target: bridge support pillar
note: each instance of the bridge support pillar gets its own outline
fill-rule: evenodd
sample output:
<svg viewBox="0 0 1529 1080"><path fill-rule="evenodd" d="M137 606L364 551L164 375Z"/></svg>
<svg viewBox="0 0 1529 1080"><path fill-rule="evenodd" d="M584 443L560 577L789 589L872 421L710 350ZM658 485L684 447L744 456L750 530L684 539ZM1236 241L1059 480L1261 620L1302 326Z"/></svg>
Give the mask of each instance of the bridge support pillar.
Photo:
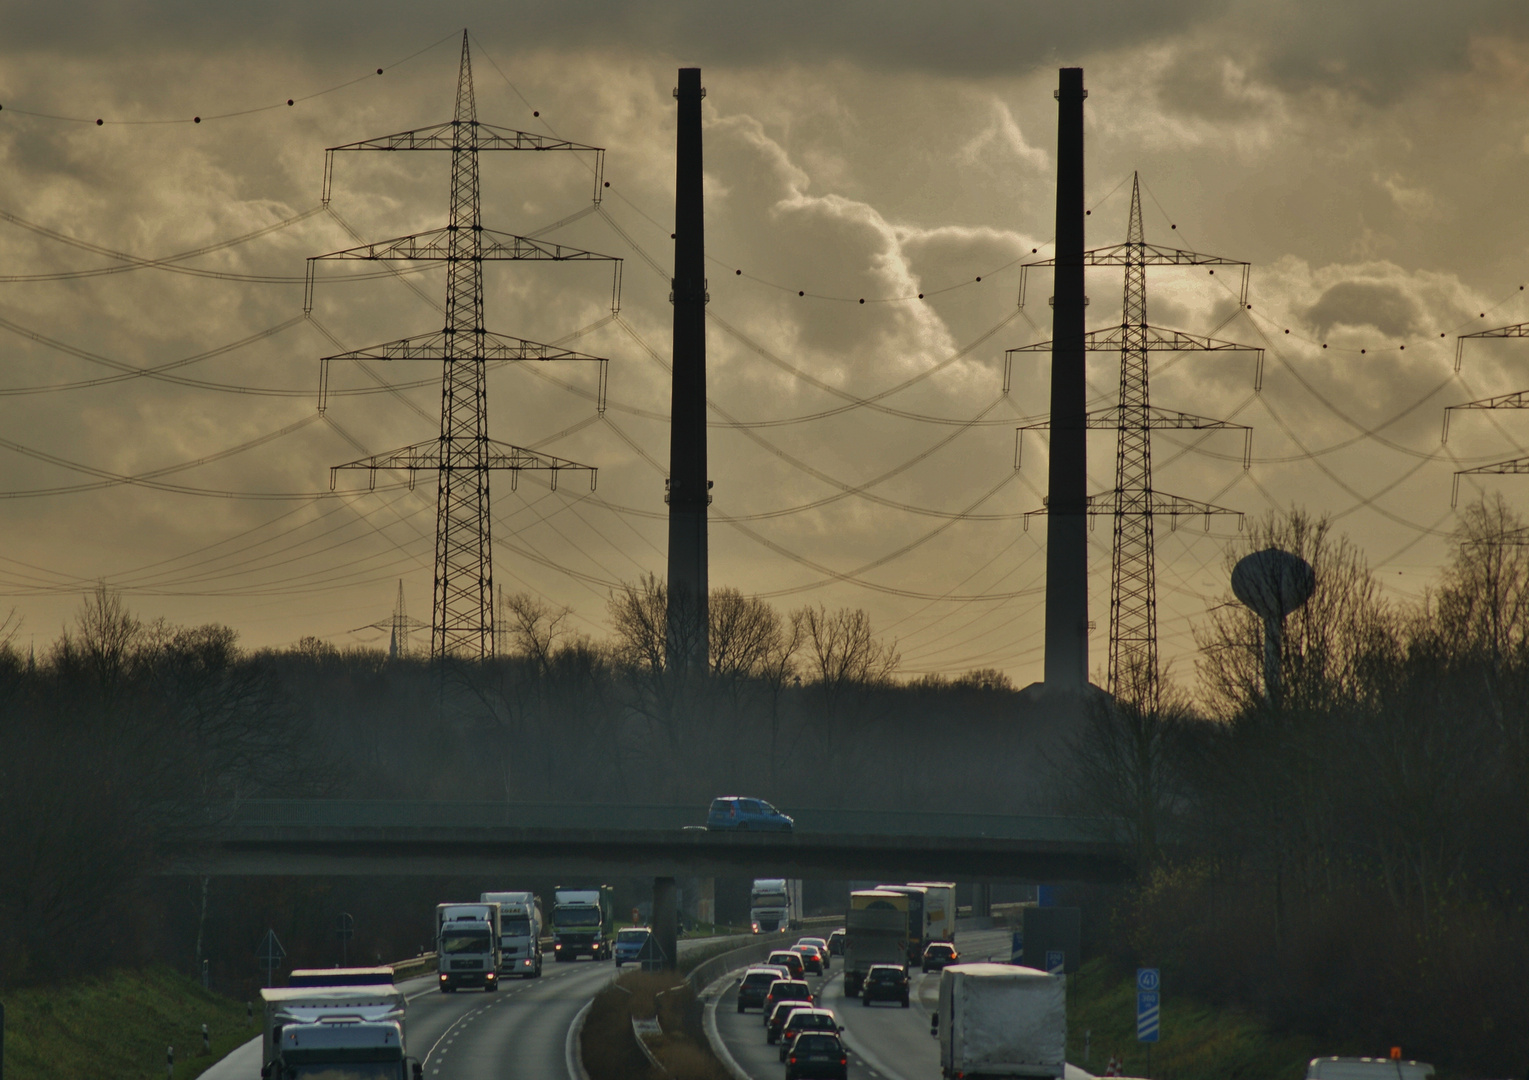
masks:
<svg viewBox="0 0 1529 1080"><path fill-rule="evenodd" d="M992 915L992 894L991 885L987 883L975 883L973 888L972 917L987 917Z"/></svg>
<svg viewBox="0 0 1529 1080"><path fill-rule="evenodd" d="M663 967L672 970L677 968L678 927L677 922L677 890L675 877L655 877L653 886L652 933L662 957Z"/></svg>

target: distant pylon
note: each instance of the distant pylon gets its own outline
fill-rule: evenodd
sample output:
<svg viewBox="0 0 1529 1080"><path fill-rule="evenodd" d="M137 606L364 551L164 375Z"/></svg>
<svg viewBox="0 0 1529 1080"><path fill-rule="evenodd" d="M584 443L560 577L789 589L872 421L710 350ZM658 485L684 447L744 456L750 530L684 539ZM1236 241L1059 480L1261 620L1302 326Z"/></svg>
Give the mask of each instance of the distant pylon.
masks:
<svg viewBox="0 0 1529 1080"><path fill-rule="evenodd" d="M408 616L405 603L403 582L400 578L395 604L391 616L387 619L355 628L350 632L355 633L366 629L385 630L389 632L389 659L407 658L411 654L410 637L413 630L429 628L427 624Z"/></svg>
<svg viewBox="0 0 1529 1080"><path fill-rule="evenodd" d="M1159 690L1155 580L1154 517L1206 516L1241 513L1200 501L1157 492L1152 485L1150 432L1155 429L1244 431L1244 469L1250 464L1250 427L1150 406L1148 353L1155 352L1212 351L1251 351L1259 356L1254 385L1261 384L1262 349L1152 326L1147 322L1146 267L1158 265L1237 266L1244 270L1240 302L1245 308L1248 263L1153 245L1145 242L1140 205L1139 179L1134 173L1126 243L1084 252L1085 266L1121 266L1124 271L1123 313L1120 327L1086 334L1085 350L1120 352L1120 386L1117 406L1088 413L1087 428L1117 431L1115 487L1107 496L1091 498L1088 514L1110 514L1113 519L1110 634L1106 688L1114 695L1128 694L1154 708ZM1049 341L1009 350L1007 354L1050 352ZM1019 303L1023 306L1028 266L1055 265L1051 259L1022 266ZM1025 430L1049 429L1049 420L1017 429L1020 441ZM1021 441L1016 443L1016 468L1020 463Z"/></svg>
<svg viewBox="0 0 1529 1080"><path fill-rule="evenodd" d="M1446 407L1441 442L1447 442L1451 414L1455 409L1482 410L1529 409L1529 391L1520 391ZM1453 477L1451 506L1457 506L1460 478L1469 475L1518 475L1529 474L1529 457L1519 457L1457 471ZM1461 369L1465 341L1471 339L1506 338L1529 338L1529 323L1520 323L1458 336L1455 365L1456 373Z"/></svg>
<svg viewBox="0 0 1529 1080"><path fill-rule="evenodd" d="M411 485L417 470L438 471L437 515L431 657L491 657L495 652L489 471L509 470L513 490L521 470L549 471L554 490L560 470L588 470L594 487L594 468L488 438L486 378L488 361L569 359L592 360L601 364L602 412L605 359L486 331L482 263L486 260L611 261L614 265L612 309L619 306L620 259L483 228L481 221L478 152L485 150L571 150L594 154L595 202L601 197L603 149L489 125L477 121L467 34L464 30L454 116L448 123L327 149L322 202L328 206L334 153L353 150L430 150L451 152L451 207L448 227L310 258L304 312L311 314L315 263L320 260L442 260L448 265L444 330L322 358L321 411L329 361L340 359L436 359L444 362L439 438L333 467L331 486L337 469L368 469L374 485L378 469L407 471Z"/></svg>

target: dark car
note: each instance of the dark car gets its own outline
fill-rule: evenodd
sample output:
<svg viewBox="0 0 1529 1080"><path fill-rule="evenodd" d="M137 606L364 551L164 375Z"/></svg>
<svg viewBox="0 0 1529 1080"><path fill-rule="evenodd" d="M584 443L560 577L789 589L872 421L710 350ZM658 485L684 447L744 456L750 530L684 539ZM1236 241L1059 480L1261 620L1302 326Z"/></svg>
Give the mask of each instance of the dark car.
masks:
<svg viewBox="0 0 1529 1080"><path fill-rule="evenodd" d="M825 964L825 958L816 945L800 944L791 947L791 951L800 955L806 972L820 975L824 974Z"/></svg>
<svg viewBox="0 0 1529 1080"><path fill-rule="evenodd" d="M762 1007L769 990L773 983L782 979L783 975L779 969L773 966L765 968L751 968L746 971L738 989L737 1000L737 1012L742 1013L748 1007Z"/></svg>
<svg viewBox="0 0 1529 1080"><path fill-rule="evenodd" d="M775 1004L765 1022L766 1041L770 1044L776 1043L781 1037L793 1014L814 1008L812 1001L784 999Z"/></svg>
<svg viewBox="0 0 1529 1080"><path fill-rule="evenodd" d="M815 1004L816 1000L808 983L803 980L791 980L779 979L771 985L762 1004L764 1016L764 1023L768 1025L773 1011L778 1004L785 1001L797 1002L810 1006Z"/></svg>
<svg viewBox="0 0 1529 1080"><path fill-rule="evenodd" d="M732 796L713 799L708 813L706 827L709 831L769 831L792 832L794 825L793 819L762 799Z"/></svg>
<svg viewBox="0 0 1529 1080"><path fill-rule="evenodd" d="M959 954L953 945L943 942L933 942L925 948L922 959L922 971L927 973L933 970L941 970L948 965L959 962Z"/></svg>
<svg viewBox="0 0 1529 1080"><path fill-rule="evenodd" d="M799 1007L791 1010L780 1035L780 1060L785 1062L790 1047L797 1035L809 1031L824 1032L837 1035L844 1030L831 1010L816 1008Z"/></svg>
<svg viewBox="0 0 1529 1080"><path fill-rule="evenodd" d="M899 1001L904 1009L910 1006L909 977L905 969L898 965L871 965L865 978L862 990L862 1003L867 1006L874 1000L888 1000Z"/></svg>
<svg viewBox="0 0 1529 1080"><path fill-rule="evenodd" d="M845 936L846 932L844 928L839 928L832 931L827 940L829 956L843 956L845 949Z"/></svg>
<svg viewBox="0 0 1529 1080"><path fill-rule="evenodd" d="M798 1036L789 1048L786 1059L786 1080L797 1080L801 1078L832 1078L836 1080L847 1080L847 1056L844 1046L837 1035L817 1032L804 1032Z"/></svg>
<svg viewBox="0 0 1529 1080"><path fill-rule="evenodd" d="M771 965L779 965L790 969L792 979L804 979L807 964L801 954L790 950L777 950L769 955L767 963Z"/></svg>
<svg viewBox="0 0 1529 1080"><path fill-rule="evenodd" d="M804 937L799 939L797 945L813 945L817 947L822 958L825 974L828 969L830 962L830 953L828 941L824 938L818 937Z"/></svg>

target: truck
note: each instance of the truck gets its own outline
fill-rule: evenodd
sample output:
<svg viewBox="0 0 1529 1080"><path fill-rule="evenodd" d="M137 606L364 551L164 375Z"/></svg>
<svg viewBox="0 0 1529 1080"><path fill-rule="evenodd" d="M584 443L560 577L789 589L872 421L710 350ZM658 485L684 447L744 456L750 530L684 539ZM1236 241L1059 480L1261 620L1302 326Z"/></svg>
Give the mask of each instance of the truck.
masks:
<svg viewBox="0 0 1529 1080"><path fill-rule="evenodd" d="M542 958L541 937L543 924L542 911L539 899L532 892L486 892L480 895L480 902L500 904L500 976L516 974L524 978L539 978L542 972Z"/></svg>
<svg viewBox="0 0 1529 1080"><path fill-rule="evenodd" d="M755 879L752 884L750 900L750 920L753 933L768 933L797 928L802 914L802 882L798 879Z"/></svg>
<svg viewBox="0 0 1529 1080"><path fill-rule="evenodd" d="M925 920L925 945L933 941L954 943L956 935L956 883L946 882L913 882L909 885L923 888L925 892L924 912Z"/></svg>
<svg viewBox="0 0 1529 1080"><path fill-rule="evenodd" d="M309 1077L364 1077L368 1080L423 1080L422 1062L407 1056L402 1025L394 1021L366 1022L350 1016L286 1025L281 1032L277 1058L261 1070L264 1080L297 1080Z"/></svg>
<svg viewBox="0 0 1529 1080"><path fill-rule="evenodd" d="M554 890L553 925L554 955L557 962L570 962L587 953L595 961L612 959L614 940L614 889L609 884L580 889L558 887Z"/></svg>
<svg viewBox="0 0 1529 1080"><path fill-rule="evenodd" d="M450 994L463 986L478 986L489 992L496 990L500 959L500 909L498 903L442 903L436 907L436 934L439 990Z"/></svg>
<svg viewBox="0 0 1529 1080"><path fill-rule="evenodd" d="M1065 976L1049 974L1036 969L996 963L955 964L942 970L937 1010L931 1018L931 1033L939 1039L942 1076L947 1079L994 1080L998 1078L1029 1078L1059 1080L1065 1075L1066 1025Z"/></svg>
<svg viewBox="0 0 1529 1080"><path fill-rule="evenodd" d="M399 1060L400 1080L407 1046L404 1041L406 1000L402 991L394 985L371 985L349 986L294 986L262 989L263 1016L261 1076L269 1080L287 1080L288 1074L296 1071L298 1059L322 1043L330 1064L371 1061L381 1045L390 1056L394 1048L378 1032L360 1032L360 1027L380 1025L395 1033L397 1056L386 1060ZM282 1041L288 1029L313 1031L313 1039ZM328 1035L320 1037L316 1025L331 1025Z"/></svg>
<svg viewBox="0 0 1529 1080"><path fill-rule="evenodd" d="M845 939L843 969L844 997L859 997L867 971L874 964L894 964L907 967L909 934L908 897L905 893L879 889L852 892L845 922Z"/></svg>
<svg viewBox="0 0 1529 1080"><path fill-rule="evenodd" d="M924 947L928 942L925 937L926 929L926 891L923 887L900 884L883 884L876 887L880 890L898 892L908 897L908 939L906 963L915 963L920 960Z"/></svg>

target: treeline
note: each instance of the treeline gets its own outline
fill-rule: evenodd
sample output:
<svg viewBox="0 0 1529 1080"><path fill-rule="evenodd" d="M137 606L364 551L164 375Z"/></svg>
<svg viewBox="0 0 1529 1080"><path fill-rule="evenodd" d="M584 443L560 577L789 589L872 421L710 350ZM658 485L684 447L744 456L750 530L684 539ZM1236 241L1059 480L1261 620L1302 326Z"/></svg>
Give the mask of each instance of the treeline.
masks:
<svg viewBox="0 0 1529 1080"><path fill-rule="evenodd" d="M665 664L667 599L662 583L650 578L616 591L610 599L608 640L572 633L570 613L525 595L508 597L501 614L503 655L493 661L441 664L305 639L289 650L242 650L227 626L180 627L141 618L105 586L85 599L72 625L38 654L24 653L0 633L0 985L55 979L105 965L164 959L242 994L251 988L254 948L268 928L277 930L293 962L329 964L341 958L332 923L339 910L357 916L357 936L347 955L369 961L410 955L429 939L428 912L443 895L464 896L505 883L434 880L276 879L205 881L176 871L167 840L208 825L244 799L295 797L692 805L699 824L712 796L756 794L783 806L1015 811L1044 807L1055 788L1043 782L1057 723L1014 724L1015 689L997 672L899 682L896 645L876 636L864 611L803 608L789 614L725 588L710 597L710 663L705 669L675 671Z"/></svg>
<svg viewBox="0 0 1529 1080"><path fill-rule="evenodd" d="M1139 884L1111 900L1105 940L1123 963L1163 967L1165 985L1212 1002L1253 1008L1281 1027L1330 1039L1334 1052L1384 1053L1391 1045L1464 1075L1521 1075L1529 1063L1529 587L1529 534L1498 499L1466 509L1438 584L1412 603L1389 600L1358 550L1322 521L1297 512L1266 519L1228 556L1227 569L1243 554L1273 546L1301 555L1316 568L1316 593L1286 624L1281 690L1265 694L1261 621L1229 596L1197 630L1199 693L1138 685L1126 701L1099 704L1073 746L1081 805L1112 817L1136 854Z"/></svg>

